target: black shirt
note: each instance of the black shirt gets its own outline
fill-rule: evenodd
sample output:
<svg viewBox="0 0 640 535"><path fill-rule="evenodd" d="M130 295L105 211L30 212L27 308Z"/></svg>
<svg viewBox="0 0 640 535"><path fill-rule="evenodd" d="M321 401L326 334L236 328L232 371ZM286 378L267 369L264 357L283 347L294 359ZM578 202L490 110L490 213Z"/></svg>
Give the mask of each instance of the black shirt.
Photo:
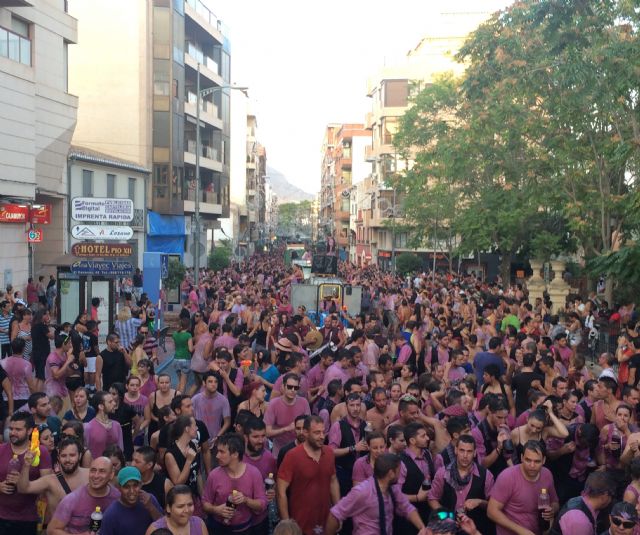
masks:
<svg viewBox="0 0 640 535"><path fill-rule="evenodd" d="M170 441L170 437L171 425L166 425L160 429L158 440L158 448L168 448L173 441ZM197 437L198 445L202 446L206 442L209 440L210 436L206 426L202 421L196 419L196 422L198 430L198 435Z"/></svg>
<svg viewBox="0 0 640 535"><path fill-rule="evenodd" d="M640 353L636 353L638 354L633 355L629 361L629 370L634 369L636 370L635 375L634 386L635 388L640 380Z"/></svg>
<svg viewBox="0 0 640 535"><path fill-rule="evenodd" d="M123 452L127 461L131 461L133 452L133 438L132 434L133 426L133 421L136 415L135 409L129 405L123 402L121 402L115 412L111 416L111 418L119 423L122 429L123 441Z"/></svg>
<svg viewBox="0 0 640 535"><path fill-rule="evenodd" d="M32 354L34 361L45 362L51 350L50 347L50 341L48 337L49 331L49 326L43 323L39 323L32 326L31 332L32 340Z"/></svg>
<svg viewBox="0 0 640 535"><path fill-rule="evenodd" d="M103 390L108 391L110 386L114 383L117 382L125 383L127 375L129 370L123 353L117 350L115 351L110 351L106 349L99 353L103 360L102 374L103 384Z"/></svg>
<svg viewBox="0 0 640 535"><path fill-rule="evenodd" d="M531 384L534 380L538 380L544 385L544 376L534 372L519 372L513 376L511 387L515 397L515 402L516 414L519 415L524 412L529 408L528 393L531 388Z"/></svg>
<svg viewBox="0 0 640 535"><path fill-rule="evenodd" d="M3 398L2 394L3 390L2 387L2 383L8 376L3 367L0 365L0 418L4 419L6 416L5 412L7 403Z"/></svg>

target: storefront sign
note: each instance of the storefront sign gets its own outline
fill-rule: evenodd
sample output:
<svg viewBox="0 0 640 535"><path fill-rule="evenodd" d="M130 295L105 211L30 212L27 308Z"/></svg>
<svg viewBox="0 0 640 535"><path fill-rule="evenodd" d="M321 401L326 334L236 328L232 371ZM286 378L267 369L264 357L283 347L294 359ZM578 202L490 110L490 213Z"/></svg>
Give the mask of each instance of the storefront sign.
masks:
<svg viewBox="0 0 640 535"><path fill-rule="evenodd" d="M117 226L113 225L109 226L89 225L76 225L72 227L72 235L74 239L91 240L126 241L133 238L133 229L128 226Z"/></svg>
<svg viewBox="0 0 640 535"><path fill-rule="evenodd" d="M42 204L40 205L32 205L30 211L30 222L33 224L51 224L51 204Z"/></svg>
<svg viewBox="0 0 640 535"><path fill-rule="evenodd" d="M71 251L74 256L79 257L97 257L101 258L110 257L127 257L133 255L133 246L129 244L107 244L84 242L86 243L77 243L73 245Z"/></svg>
<svg viewBox="0 0 640 535"><path fill-rule="evenodd" d="M28 233L27 239L28 243L41 243L43 240L43 231L41 230L31 229Z"/></svg>
<svg viewBox="0 0 640 535"><path fill-rule="evenodd" d="M115 277L130 276L133 271L133 266L130 262L114 261L103 261L82 260L74 262L71 266L71 272L80 275L102 276L107 277L111 276Z"/></svg>
<svg viewBox="0 0 640 535"><path fill-rule="evenodd" d="M72 200L72 218L77 221L93 221L116 222L128 222L134 219L134 202L130 199L102 198L90 198L79 197Z"/></svg>
<svg viewBox="0 0 640 535"><path fill-rule="evenodd" d="M11 204L0 204L0 223L24 223L28 222L29 216L29 208L27 205Z"/></svg>

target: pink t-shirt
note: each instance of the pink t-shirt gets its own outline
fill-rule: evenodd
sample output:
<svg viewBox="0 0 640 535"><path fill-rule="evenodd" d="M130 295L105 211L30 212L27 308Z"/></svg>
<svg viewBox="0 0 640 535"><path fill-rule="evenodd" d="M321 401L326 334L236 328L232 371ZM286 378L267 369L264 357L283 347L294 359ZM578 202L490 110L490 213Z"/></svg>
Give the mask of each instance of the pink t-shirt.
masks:
<svg viewBox="0 0 640 535"><path fill-rule="evenodd" d="M369 456L367 455L357 459L354 464L352 474L352 479L355 485L373 476L373 468L369 461Z"/></svg>
<svg viewBox="0 0 640 535"><path fill-rule="evenodd" d="M7 357L0 363L7 374L11 384L13 397L14 400L24 400L29 398L30 394L27 378L33 377L33 369L31 363L21 357ZM3 391L3 399L7 399Z"/></svg>
<svg viewBox="0 0 640 535"><path fill-rule="evenodd" d="M60 355L55 351L50 353L46 360L45 373L45 386L47 395L50 396L57 395L63 398L68 395L68 390L66 386L64 376L58 379L53 378L52 368L60 368L66 363L66 357Z"/></svg>
<svg viewBox="0 0 640 535"><path fill-rule="evenodd" d="M24 521L36 521L38 517L36 509L36 495L22 494L17 492L10 495L2 494L0 501L0 518L5 520ZM41 470L52 468L51 459L48 451L44 447L40 447L40 463L38 467L31 467L29 471L29 480L32 481L41 477ZM13 455L10 443L0 444L0 481L6 480L8 464ZM23 454L17 457L22 461L25 455Z"/></svg>
<svg viewBox="0 0 640 535"><path fill-rule="evenodd" d="M297 396L291 405L284 401L284 397L278 397L271 400L268 406L264 417L264 421L267 426L272 426L276 428L286 427L294 422L295 418L300 415L310 415L310 407L308 401L301 397ZM273 455L277 457L278 453L283 446L296 439L295 431L291 430L273 437Z"/></svg>
<svg viewBox="0 0 640 535"><path fill-rule="evenodd" d="M538 480L534 482L525 479L520 464L506 469L499 475L491 492L491 497L504 505L503 513L512 521L537 535L541 535L538 520L538 511L537 507L538 497L542 489L547 489L552 504L559 501L554 487L553 476L547 468L543 467ZM512 535L511 531L497 525L497 535Z"/></svg>
<svg viewBox="0 0 640 535"><path fill-rule="evenodd" d="M114 502L118 501L121 493L113 487L109 485L109 492L106 496L100 497L94 497L90 495L87 489L87 485L83 485L64 497L55 510L54 514L54 518L64 523L66 533L75 534L83 533L87 532L91 521L91 515L99 506L103 514Z"/></svg>
<svg viewBox="0 0 640 535"><path fill-rule="evenodd" d="M224 504L233 490L237 490L247 497L259 501L264 511L267 504L263 479L257 467L245 463L245 471L239 478L231 478L223 467L219 467L213 470L207 478L203 495L203 501L214 505ZM252 512L245 503L237 506L229 527L232 532L234 526L246 528L251 524ZM221 517L213 515L218 522L224 521Z"/></svg>
<svg viewBox="0 0 640 535"><path fill-rule="evenodd" d="M94 459L103 455L104 450L110 445L115 444L123 450L123 438L121 426L118 422L111 420L109 429L107 428L95 418L84 425L84 432L86 444Z"/></svg>

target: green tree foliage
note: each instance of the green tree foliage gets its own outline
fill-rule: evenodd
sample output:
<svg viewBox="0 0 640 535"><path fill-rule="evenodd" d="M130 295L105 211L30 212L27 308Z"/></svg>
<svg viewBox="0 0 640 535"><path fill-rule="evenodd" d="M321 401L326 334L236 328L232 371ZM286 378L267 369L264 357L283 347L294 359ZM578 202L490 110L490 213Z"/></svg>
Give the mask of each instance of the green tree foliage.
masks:
<svg viewBox="0 0 640 535"><path fill-rule="evenodd" d="M631 256L623 256L625 246L612 253L613 236L622 234L626 245L639 229L634 207L640 138L640 117L639 110L640 50L638 34L640 11L635 0L529 0L517 2L495 15L469 38L457 57L468 66L460 81L445 75L422 91L403 119L401 129L395 141L399 149L415 156L415 165L401 180L410 200L406 211L416 217L417 229L422 223L420 206L433 213L433 193L447 189L454 198L448 221L461 240L460 248L464 253L472 249L493 250L503 254L503 277L511 255L527 251L546 256L575 245L588 261L607 254L608 262L591 264L594 268L623 278L629 272L620 266L611 272L617 262L630 262ZM547 221L559 221L555 229Z"/></svg>
<svg viewBox="0 0 640 535"><path fill-rule="evenodd" d="M396 269L399 274L404 275L423 269L423 264L421 259L415 254L405 252L400 254L396 258Z"/></svg>
<svg viewBox="0 0 640 535"><path fill-rule="evenodd" d="M181 261L174 257L169 258L168 271L168 277L163 280L164 287L168 289L173 289L178 288L184 279L186 271L186 267Z"/></svg>
<svg viewBox="0 0 640 535"><path fill-rule="evenodd" d="M312 205L311 201L300 201L302 202L283 203L278 206L278 229L277 234L280 236L311 236Z"/></svg>
<svg viewBox="0 0 640 535"><path fill-rule="evenodd" d="M208 268L215 271L219 271L229 267L233 251L230 243L225 239L221 244L212 249L208 258Z"/></svg>

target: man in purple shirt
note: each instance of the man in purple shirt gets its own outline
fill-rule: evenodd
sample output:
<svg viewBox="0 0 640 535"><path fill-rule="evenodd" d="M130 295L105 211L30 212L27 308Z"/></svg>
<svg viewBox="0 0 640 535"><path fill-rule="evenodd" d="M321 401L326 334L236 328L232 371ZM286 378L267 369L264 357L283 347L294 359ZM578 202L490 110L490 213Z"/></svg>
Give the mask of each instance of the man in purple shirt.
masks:
<svg viewBox="0 0 640 535"><path fill-rule="evenodd" d="M276 457L281 447L295 439L294 422L297 415L304 414L310 415L310 408L307 400L297 395L300 388L300 379L296 374L289 373L284 376L283 380L284 388L283 395L271 401L268 406L264 417L264 421L266 425L266 432L268 437L273 439L273 453Z"/></svg>
<svg viewBox="0 0 640 535"><path fill-rule="evenodd" d="M324 390L323 384L325 375L327 370L334 362L334 354L328 346L321 353L320 361L307 372L307 379L308 387L310 396L321 395L323 394Z"/></svg>
<svg viewBox="0 0 640 535"><path fill-rule="evenodd" d="M349 518L353 518L353 535L393 535L393 521L394 515L406 518L418 531L419 535L426 535L426 528L416 509L408 501L405 495L401 492L396 484L399 477L401 461L399 457L393 454L383 454L376 460L374 468L374 476L359 484L335 505L331 508L324 534L334 535L339 531L340 523Z"/></svg>
<svg viewBox="0 0 640 535"><path fill-rule="evenodd" d="M306 370L306 365L302 353L292 352L287 359L286 366L290 372L300 376L300 389L298 395L308 399L309 388L308 381L304 374ZM276 381L271 392L271 400L282 395L283 385L283 377L281 374Z"/></svg>
<svg viewBox="0 0 640 535"><path fill-rule="evenodd" d="M323 385L326 388L329 382L334 379L339 379L343 385L351 378L348 369L354 365L353 358L349 350L342 349L337 352L335 363L328 368L324 376Z"/></svg>
<svg viewBox="0 0 640 535"><path fill-rule="evenodd" d="M368 446L364 438L365 423L360 417L362 402L359 394L351 392L345 400L347 415L332 424L329 433L329 446L333 448L336 461L336 472L340 486L341 496L345 496L351 488L353 466L357 458L368 451Z"/></svg>
<svg viewBox="0 0 640 535"><path fill-rule="evenodd" d="M395 336L394 341L397 353L397 359L394 367L397 371L405 365L408 362L413 350L413 349L409 342L406 340L401 332L397 332Z"/></svg>
<svg viewBox="0 0 640 535"><path fill-rule="evenodd" d="M573 535L590 535L595 533L598 513L608 507L616 493L616 484L609 472L597 471L590 474L587 479L583 493L579 496L571 498L560 511L555 521L554 530L559 528L561 532Z"/></svg>
<svg viewBox="0 0 640 535"><path fill-rule="evenodd" d="M213 346L214 349L221 348L226 348L229 352L233 351L233 349L239 342L232 334L232 326L225 323L222 327L222 332L223 334L214 341Z"/></svg>
<svg viewBox="0 0 640 535"><path fill-rule="evenodd" d="M120 424L116 420L111 420L109 416L115 411L116 405L116 401L112 394L103 391L99 391L94 394L91 401L91 406L96 410L96 416L89 422L84 425L85 442L94 459L102 455L105 449L111 445L117 445L121 450L123 447L123 436Z"/></svg>
<svg viewBox="0 0 640 535"><path fill-rule="evenodd" d="M496 523L496 535L511 535L515 533L519 535L541 535L540 514L538 507L538 498L543 489L549 494L550 507L542 512L542 516L546 521L550 521L558 510L559 505L552 474L544 465L545 461L542 444L535 440L529 440L524 444L521 459L522 463L505 469L498 477L492 490L487 512L489 519Z"/></svg>
<svg viewBox="0 0 640 535"><path fill-rule="evenodd" d="M266 426L263 421L256 417L250 417L245 424L243 430L246 443L246 449L244 461L258 469L264 482L268 477L275 482L275 477L277 469L275 457L269 451L265 449L266 435ZM255 515L254 522L254 533L268 533L269 529L268 520L268 512L266 508L262 513ZM268 503L275 499L275 488L266 489L266 496Z"/></svg>
<svg viewBox="0 0 640 535"><path fill-rule="evenodd" d="M218 376L212 372L208 372L205 377L204 390L192 397L192 402L195 418L204 422L209 433L210 439L210 445L214 444L218 436L224 434L230 426L231 420L229 400L218 392Z"/></svg>
<svg viewBox="0 0 640 535"><path fill-rule="evenodd" d="M463 434L458 438L454 449L456 458L449 464L438 469L432 482L432 486L428 495L430 507L434 510L444 509L448 511L457 511L464 509L466 513L474 522L481 533L487 533L487 526L486 509L489 497L494 481L492 474L486 469L477 465L474 461L476 447L474 438L468 434Z"/></svg>
<svg viewBox="0 0 640 535"><path fill-rule="evenodd" d="M258 469L251 465L243 462L245 447L243 437L236 433L230 433L220 437L218 441L216 458L219 466L210 473L207 479L202 500L202 505L205 512L210 515L210 531L217 533L250 533L256 515L261 513L265 510L267 503L263 479ZM231 500L235 507L227 507L227 500Z"/></svg>

